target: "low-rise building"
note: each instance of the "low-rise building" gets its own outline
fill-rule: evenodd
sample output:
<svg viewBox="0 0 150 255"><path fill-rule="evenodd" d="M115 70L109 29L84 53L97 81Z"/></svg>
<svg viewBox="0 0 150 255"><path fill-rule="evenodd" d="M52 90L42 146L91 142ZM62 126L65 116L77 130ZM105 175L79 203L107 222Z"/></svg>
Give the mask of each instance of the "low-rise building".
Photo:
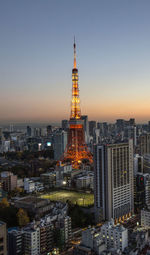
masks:
<svg viewBox="0 0 150 255"><path fill-rule="evenodd" d="M79 189L93 189L93 182L94 176L82 176L76 179L76 187Z"/></svg>
<svg viewBox="0 0 150 255"><path fill-rule="evenodd" d="M33 196L26 196L28 197L24 197L17 199L14 203L15 207L25 209L28 213L28 214L36 219L40 218L50 212L50 211L53 207L53 205L50 200L38 198Z"/></svg>
<svg viewBox="0 0 150 255"><path fill-rule="evenodd" d="M26 192L27 193L31 193L35 191L35 183L31 180L28 178L24 178L24 189Z"/></svg>
<svg viewBox="0 0 150 255"><path fill-rule="evenodd" d="M105 242L107 249L109 249L113 248L117 250L124 251L125 248L128 247L128 230L126 229L121 225L120 224L114 225L114 221L113 220L109 222L108 222L103 225L102 224L101 231L102 237Z"/></svg>
<svg viewBox="0 0 150 255"><path fill-rule="evenodd" d="M91 228L89 227L88 229L82 232L82 240L81 245L85 246L86 247L91 248L92 251L96 252L97 255L100 255L106 248L105 242L103 241L100 229Z"/></svg>
<svg viewBox="0 0 150 255"><path fill-rule="evenodd" d="M50 188L56 187L56 172L47 172L49 173L44 173L40 175L40 180L43 184L45 188L49 189Z"/></svg>

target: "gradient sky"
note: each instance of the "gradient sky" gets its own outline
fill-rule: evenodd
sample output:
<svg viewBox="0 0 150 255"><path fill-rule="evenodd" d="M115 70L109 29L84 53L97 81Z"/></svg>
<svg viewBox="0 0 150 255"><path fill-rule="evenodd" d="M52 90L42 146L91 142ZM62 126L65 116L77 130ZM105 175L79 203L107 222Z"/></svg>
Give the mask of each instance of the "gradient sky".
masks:
<svg viewBox="0 0 150 255"><path fill-rule="evenodd" d="M73 64L73 37L76 36L77 50L77 64L79 71L79 79L82 114L87 114L90 120L105 121L111 122L118 118L126 118L135 117L137 122L145 122L150 120L150 0L51 0L0 0L0 121L58 121L65 118L69 119L70 113L71 91L71 72Z"/></svg>

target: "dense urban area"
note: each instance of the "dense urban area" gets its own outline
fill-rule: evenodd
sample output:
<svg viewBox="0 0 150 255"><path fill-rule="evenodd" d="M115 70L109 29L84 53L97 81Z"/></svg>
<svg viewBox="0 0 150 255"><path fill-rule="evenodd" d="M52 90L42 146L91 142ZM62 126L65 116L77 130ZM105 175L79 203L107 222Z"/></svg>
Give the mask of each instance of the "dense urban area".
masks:
<svg viewBox="0 0 150 255"><path fill-rule="evenodd" d="M61 160L66 148L69 122L63 119L61 127L48 125L38 126L34 125L22 126L17 125L3 126L0 130L0 248L0 254L7 254L7 249L9 255L34 254L46 255L51 254L78 254L85 255L96 254L100 255L111 254L149 254L150 250L149 241L150 217L150 123L141 125L135 123L135 119L126 120L118 119L115 124L103 123L88 120L88 116L82 116L86 144L94 160L93 165L87 159L80 162L78 169L72 167L70 161L65 162Z"/></svg>

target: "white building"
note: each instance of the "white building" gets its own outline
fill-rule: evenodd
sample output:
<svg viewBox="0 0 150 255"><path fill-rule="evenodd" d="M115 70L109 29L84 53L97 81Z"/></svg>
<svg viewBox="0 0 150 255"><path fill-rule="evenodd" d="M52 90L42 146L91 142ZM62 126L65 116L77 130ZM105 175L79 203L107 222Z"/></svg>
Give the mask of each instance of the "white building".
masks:
<svg viewBox="0 0 150 255"><path fill-rule="evenodd" d="M93 189L93 182L94 176L82 176L76 179L76 187L80 189L85 188L89 188Z"/></svg>
<svg viewBox="0 0 150 255"><path fill-rule="evenodd" d="M24 250L25 254L36 255L40 254L40 229L36 227L35 230L33 226L33 229L27 227L26 230L24 227L23 231L24 245Z"/></svg>
<svg viewBox="0 0 150 255"><path fill-rule="evenodd" d="M100 255L105 249L106 251L106 246L101 236L101 234L100 230L98 231L94 228L88 228L88 229L82 232L82 240L81 245L84 247L90 248L96 252L96 254Z"/></svg>
<svg viewBox="0 0 150 255"><path fill-rule="evenodd" d="M146 209L142 209L141 212L141 225L144 227L150 227L150 210Z"/></svg>
<svg viewBox="0 0 150 255"><path fill-rule="evenodd" d="M31 180L28 178L24 178L24 189L27 193L31 193L35 191L35 183Z"/></svg>
<svg viewBox="0 0 150 255"><path fill-rule="evenodd" d="M120 224L114 225L114 221L112 219L111 221L103 225L102 224L101 231L102 237L105 242L107 249L115 248L113 249L117 250L124 251L125 248L128 247L128 230L126 229L122 226Z"/></svg>

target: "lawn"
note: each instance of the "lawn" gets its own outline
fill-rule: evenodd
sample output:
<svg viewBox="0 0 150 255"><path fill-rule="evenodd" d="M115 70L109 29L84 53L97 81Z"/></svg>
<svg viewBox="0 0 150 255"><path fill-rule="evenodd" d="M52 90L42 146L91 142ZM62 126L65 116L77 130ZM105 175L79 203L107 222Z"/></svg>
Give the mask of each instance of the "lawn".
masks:
<svg viewBox="0 0 150 255"><path fill-rule="evenodd" d="M82 193L71 191L64 190L60 190L60 191L51 192L47 194L41 196L41 198L53 200L51 201L59 201L66 202L68 199L71 203L75 204L78 204L80 206L84 206L86 207L94 204L94 195L92 194Z"/></svg>

